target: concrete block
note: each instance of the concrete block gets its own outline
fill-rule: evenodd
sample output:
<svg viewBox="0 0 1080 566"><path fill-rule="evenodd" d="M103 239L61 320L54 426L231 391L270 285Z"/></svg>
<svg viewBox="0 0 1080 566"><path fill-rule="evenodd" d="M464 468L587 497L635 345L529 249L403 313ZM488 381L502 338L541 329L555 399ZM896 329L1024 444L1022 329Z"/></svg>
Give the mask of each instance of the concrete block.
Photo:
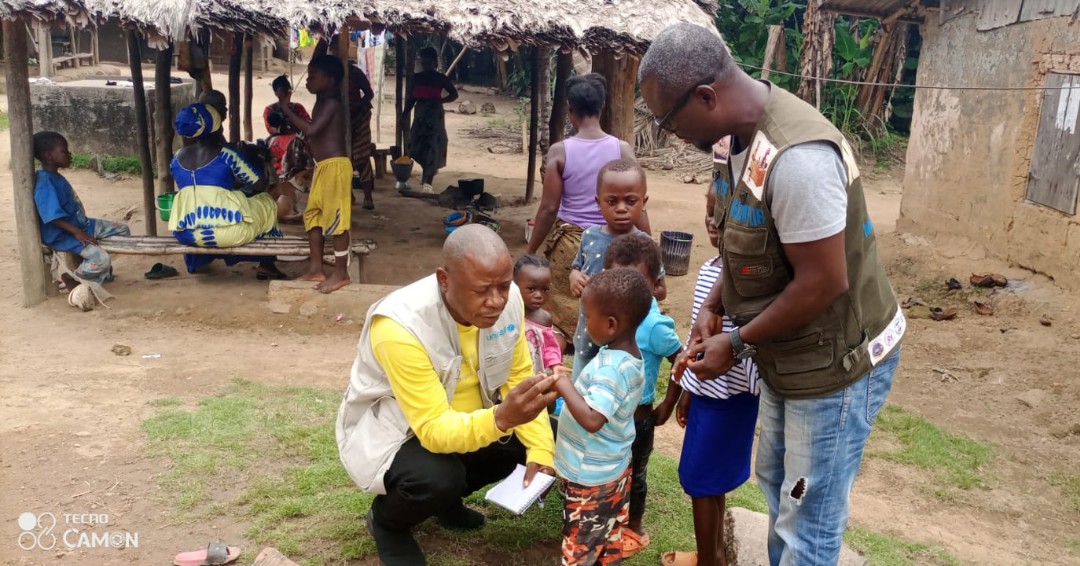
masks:
<svg viewBox="0 0 1080 566"><path fill-rule="evenodd" d="M736 556L735 564L739 566L769 566L769 562L767 549L768 529L768 515L737 507L728 509L725 524L725 531L730 534L728 538L733 546ZM869 562L855 551L844 544L837 566L869 566ZM727 530L730 522L731 530Z"/></svg>
<svg viewBox="0 0 1080 566"><path fill-rule="evenodd" d="M292 561L276 549L271 547L267 547L262 550L256 558L252 566L300 566Z"/></svg>
<svg viewBox="0 0 1080 566"><path fill-rule="evenodd" d="M374 303L400 287L394 286L353 283L331 294L323 294L314 290L315 283L302 281L270 281L268 293L268 308L274 313L284 315L315 319L324 318L331 320L336 319L340 313L345 321L349 319L359 322L363 321L369 307Z"/></svg>

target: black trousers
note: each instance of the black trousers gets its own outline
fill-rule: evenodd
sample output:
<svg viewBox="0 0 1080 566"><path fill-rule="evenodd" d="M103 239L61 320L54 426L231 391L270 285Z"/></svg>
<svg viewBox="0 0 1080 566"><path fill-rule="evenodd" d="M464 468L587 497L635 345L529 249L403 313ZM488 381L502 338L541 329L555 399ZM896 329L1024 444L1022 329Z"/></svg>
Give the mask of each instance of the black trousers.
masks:
<svg viewBox="0 0 1080 566"><path fill-rule="evenodd" d="M384 478L387 494L375 496L372 506L374 520L383 527L396 530L406 530L445 510L461 504L461 499L487 485L505 479L518 464L525 464L526 449L514 435L507 440L495 443L474 452L462 454L435 454L425 449L414 436L401 447Z"/></svg>
<svg viewBox="0 0 1080 566"><path fill-rule="evenodd" d="M642 421L635 421L636 436L631 448L632 456L631 462L632 472L632 480L630 494L630 510L629 515L631 520L639 520L644 516L646 499L648 490L647 481L647 472L649 460L654 448L655 415L651 415Z"/></svg>

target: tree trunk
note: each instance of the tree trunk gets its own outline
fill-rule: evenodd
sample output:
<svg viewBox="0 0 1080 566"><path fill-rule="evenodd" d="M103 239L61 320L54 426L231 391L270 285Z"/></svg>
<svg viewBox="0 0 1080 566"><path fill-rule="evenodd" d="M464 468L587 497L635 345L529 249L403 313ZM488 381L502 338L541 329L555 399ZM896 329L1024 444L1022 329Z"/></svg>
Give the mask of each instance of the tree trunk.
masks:
<svg viewBox="0 0 1080 566"><path fill-rule="evenodd" d="M835 36L835 14L831 12L823 12L820 8L825 0L809 0L804 17L803 32L804 36L799 71L802 76L797 93L802 99L815 104L820 108L820 82L813 77L826 77L832 71L832 52Z"/></svg>
<svg viewBox="0 0 1080 566"><path fill-rule="evenodd" d="M573 67L573 53L559 53L557 57L556 74L549 126L549 145L562 141L565 136L567 113L567 105L566 82L570 78Z"/></svg>
<svg viewBox="0 0 1080 566"><path fill-rule="evenodd" d="M768 79L775 60L777 56L778 48L781 53L784 49L783 40L783 26L779 25L770 25L768 28L768 38L763 60L760 78L764 80Z"/></svg>
<svg viewBox="0 0 1080 566"><path fill-rule="evenodd" d="M898 66L902 68L905 55L907 24L894 24L882 28L883 32L875 48L871 63L863 80L868 83L879 83L875 85L860 85L856 102L868 128L874 131L880 131L884 129L886 102L886 95L895 88L890 85L894 83L895 76L894 67Z"/></svg>
<svg viewBox="0 0 1080 566"><path fill-rule="evenodd" d="M240 90L240 78L244 35L238 32L233 34L229 60L228 95L228 107L229 141L234 144L238 143L241 137L240 124L241 111Z"/></svg>
<svg viewBox="0 0 1080 566"><path fill-rule="evenodd" d="M27 35L23 21L16 19L2 19L9 125L11 168L17 246L22 287L22 303L24 307L31 307L43 302L48 294L57 294L56 286L52 284L49 269L42 260L42 249L38 215L34 198L34 160L31 141L33 133L29 80Z"/></svg>
<svg viewBox="0 0 1080 566"><path fill-rule="evenodd" d="M155 133L157 156L158 186L158 195L174 191L174 184L170 169L173 150L173 142L174 134L171 101L171 71L174 45L170 42L166 48L158 52L155 71Z"/></svg>
<svg viewBox="0 0 1080 566"><path fill-rule="evenodd" d="M627 54L617 59L611 52L605 52L593 57L593 70L604 76L608 84L607 100L601 115L601 127L610 134L629 143L634 144L635 102L635 90L639 60L637 57Z"/></svg>
<svg viewBox="0 0 1080 566"><path fill-rule="evenodd" d="M539 107L539 137L540 177L542 181L546 170L546 161L545 157L550 146L550 129L549 125L551 113L550 99L551 95L551 65L552 49L548 47L537 47L538 55L538 65L533 80L539 83L538 103Z"/></svg>
<svg viewBox="0 0 1080 566"><path fill-rule="evenodd" d="M128 53L132 78L136 124L136 143L138 147L142 173L145 221L147 234L151 236L157 236L154 178L153 180L153 160L149 144L149 123L147 113L147 104L143 79L139 33L133 29L129 29L127 33Z"/></svg>

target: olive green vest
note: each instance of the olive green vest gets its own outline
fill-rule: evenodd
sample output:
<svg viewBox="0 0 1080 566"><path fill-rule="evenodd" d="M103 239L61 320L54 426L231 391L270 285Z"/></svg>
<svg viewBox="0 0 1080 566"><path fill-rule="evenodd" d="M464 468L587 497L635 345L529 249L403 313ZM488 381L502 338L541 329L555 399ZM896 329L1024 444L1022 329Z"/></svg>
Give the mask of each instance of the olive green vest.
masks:
<svg viewBox="0 0 1080 566"><path fill-rule="evenodd" d="M759 349L755 358L760 374L771 389L786 397L810 397L828 394L857 381L899 344L906 324L878 256L874 231L867 213L863 190L851 148L838 130L814 108L792 94L772 84L770 96L748 151L742 171L732 171L730 160L726 180L720 172L718 189L732 178L731 189L719 192L714 217L719 228L723 270L723 309L737 326L744 326L771 304L793 279L793 271L782 247L766 194L772 164L791 146L816 141L830 142L840 151L847 171L847 219L844 233L849 289L815 320L768 342L753 344Z"/></svg>

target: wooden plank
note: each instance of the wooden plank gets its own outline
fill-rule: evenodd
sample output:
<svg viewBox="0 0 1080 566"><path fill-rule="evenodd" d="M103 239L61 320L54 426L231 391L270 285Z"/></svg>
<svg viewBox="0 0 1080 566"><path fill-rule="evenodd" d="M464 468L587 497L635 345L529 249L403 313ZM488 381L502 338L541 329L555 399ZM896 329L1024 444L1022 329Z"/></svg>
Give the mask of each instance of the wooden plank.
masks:
<svg viewBox="0 0 1080 566"><path fill-rule="evenodd" d="M1070 87L1066 88L1048 88L1044 93L1036 141L1033 147L1026 198L1030 202L1043 205L1075 216L1077 205L1078 185L1080 181L1080 172L1077 165L1080 161L1080 75L1065 74L1050 72L1046 78L1046 87Z"/></svg>
<svg viewBox="0 0 1080 566"><path fill-rule="evenodd" d="M227 248L197 247L183 245L170 236L113 236L99 240L101 248L110 253L137 255L161 255L182 254L205 255L255 255L262 256L285 255L309 255L309 246L307 238L290 237L263 239L241 246ZM350 248L354 254L363 255L368 254L378 248L375 240L352 240ZM324 249L328 254L333 252L332 242L328 241Z"/></svg>
<svg viewBox="0 0 1080 566"><path fill-rule="evenodd" d="M134 29L127 29L127 36L129 64L132 77L136 124L136 143L138 147L142 174L144 212L147 235L157 236L157 226L155 193L153 173L153 160L149 144L149 123L147 113L147 104L143 79L139 32Z"/></svg>
<svg viewBox="0 0 1080 566"><path fill-rule="evenodd" d="M980 31L985 31L995 29L1016 23L1019 18L1023 0L984 0L980 5L980 11L976 28Z"/></svg>
<svg viewBox="0 0 1080 566"><path fill-rule="evenodd" d="M1018 21L1023 22L1056 17L1070 16L1076 13L1080 8L1080 0L1024 0Z"/></svg>
<svg viewBox="0 0 1080 566"><path fill-rule="evenodd" d="M6 92L8 104L11 168L15 214L15 225L22 291L22 303L24 307L32 307L44 301L48 293L57 294L57 287L52 285L48 267L43 263L39 221L34 198L34 161L31 141L33 132L29 80L27 35L22 20L2 19L6 84Z"/></svg>

